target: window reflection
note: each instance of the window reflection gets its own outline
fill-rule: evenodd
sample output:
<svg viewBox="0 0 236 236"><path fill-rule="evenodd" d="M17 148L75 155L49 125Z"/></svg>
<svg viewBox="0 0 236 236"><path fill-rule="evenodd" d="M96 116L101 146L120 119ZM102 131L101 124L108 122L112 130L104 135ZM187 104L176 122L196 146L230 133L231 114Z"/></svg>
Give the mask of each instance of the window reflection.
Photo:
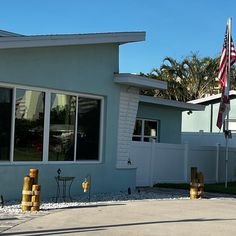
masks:
<svg viewBox="0 0 236 236"><path fill-rule="evenodd" d="M135 125L134 131L133 135L141 135L142 131L142 120L137 119Z"/></svg>
<svg viewBox="0 0 236 236"><path fill-rule="evenodd" d="M3 161L10 160L10 148L11 130L12 108L12 89L4 88L0 88L0 136L0 161Z"/></svg>
<svg viewBox="0 0 236 236"><path fill-rule="evenodd" d="M42 92L20 89L16 89L15 120L15 136L14 157L14 161L42 161L43 138L44 116L44 106L45 94Z"/></svg>
<svg viewBox="0 0 236 236"><path fill-rule="evenodd" d="M144 123L144 135L147 136L156 137L157 135L157 121L155 121L145 120Z"/></svg>
<svg viewBox="0 0 236 236"><path fill-rule="evenodd" d="M77 148L76 159L79 160L98 160L99 158L99 146L100 124L100 113L101 101L99 100L79 97L78 100L78 119L77 142Z"/></svg>
<svg viewBox="0 0 236 236"><path fill-rule="evenodd" d="M155 120L136 119L132 140L134 141L151 142L152 140L156 140L156 142L158 141L158 137L159 121Z"/></svg>
<svg viewBox="0 0 236 236"><path fill-rule="evenodd" d="M51 101L50 107L45 114L45 92L42 92L29 89L17 88L13 89L0 87L0 161L10 161L10 157L11 149L13 152L13 161L42 161L43 159L43 145L44 143L48 149L48 161L55 161L94 160L99 160L100 119L101 107L101 100L99 99L80 97L56 93L50 93L51 97L47 97L47 103ZM50 124L45 124L45 127L49 127L49 131L46 135L46 140L43 140L44 136L44 118L46 114L46 120L50 120ZM47 134L49 134L49 143L45 143L48 137ZM15 114L12 112L13 106L15 109ZM15 142L11 147L11 140ZM14 130L14 136L12 137L12 130ZM141 128L137 127L138 131ZM77 132L75 135L75 129Z"/></svg>
<svg viewBox="0 0 236 236"><path fill-rule="evenodd" d="M74 134L75 126L76 104L76 97L68 95L60 94L52 94L51 97L50 123L49 146L49 161L74 161Z"/></svg>

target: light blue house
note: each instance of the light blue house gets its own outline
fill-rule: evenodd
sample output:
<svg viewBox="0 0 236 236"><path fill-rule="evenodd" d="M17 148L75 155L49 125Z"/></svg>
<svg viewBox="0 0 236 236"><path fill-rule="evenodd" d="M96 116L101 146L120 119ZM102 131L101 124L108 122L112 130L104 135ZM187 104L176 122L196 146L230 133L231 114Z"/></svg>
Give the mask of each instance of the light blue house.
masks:
<svg viewBox="0 0 236 236"><path fill-rule="evenodd" d="M216 126L219 108L221 96L221 94L215 94L217 95L208 96L188 102L192 104L202 105L206 106L204 111L183 112L182 127L182 142L191 144L207 146L214 146L217 144L221 144L222 147L226 145L225 141L225 137L223 133L223 125L221 130ZM229 130L231 130L232 136L229 140L228 145L231 147L235 147L236 143L235 137L236 129L236 91L231 90L229 94L230 96L230 106L231 108L229 114Z"/></svg>
<svg viewBox="0 0 236 236"><path fill-rule="evenodd" d="M182 130L184 132L198 132L200 131L214 133L219 133L219 130L217 126L216 127L218 113L220 104L221 94L215 94L217 95L206 96L206 97L190 101L189 103L192 104L204 105L206 110L202 111L194 111L190 113L185 111L184 113L183 111ZM229 114L229 118L231 119L235 119L236 117L236 91L231 90L230 93L230 97L231 109Z"/></svg>
<svg viewBox="0 0 236 236"><path fill-rule="evenodd" d="M72 196L82 193L81 184L86 176L91 175L91 192L106 192L126 190L135 188L136 174L136 169L129 157L129 148L132 140L148 141L153 138L159 141L179 143L181 132L181 110L201 109L201 106L168 101L161 99L140 97L139 88L164 89L168 86L162 81L148 79L137 75L119 73L119 46L126 43L145 41L145 32L133 32L61 35L26 36L0 30L0 175L0 193L7 199L21 199L23 177L27 175L30 168L39 168L39 182L42 188L42 198L50 198L55 196L57 187L55 179L58 168L62 171L61 176L75 177L71 190Z"/></svg>

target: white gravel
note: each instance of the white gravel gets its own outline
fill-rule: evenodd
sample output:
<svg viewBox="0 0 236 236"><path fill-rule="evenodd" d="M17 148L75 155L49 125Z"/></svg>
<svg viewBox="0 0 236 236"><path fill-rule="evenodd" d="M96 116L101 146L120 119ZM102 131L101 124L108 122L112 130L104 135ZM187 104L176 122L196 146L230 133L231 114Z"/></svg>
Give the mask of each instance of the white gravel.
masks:
<svg viewBox="0 0 236 236"><path fill-rule="evenodd" d="M89 202L89 197L88 193L83 194L75 198L71 201L63 202L61 198L57 203L52 201L42 201L40 204L40 212L22 212L20 202L14 201L10 201L6 202L3 208L0 207L0 220L3 216L8 217L12 216L20 218L25 217L33 217L37 215L41 215L48 214L52 210L59 210L59 209L76 207L85 206L105 204L110 204L122 201L150 200L164 200L189 199L189 192L186 190L169 189L151 188L141 188L141 189L134 191L130 194L127 192L120 192L101 194L91 194ZM207 198L216 199L224 199L225 195L208 194Z"/></svg>
<svg viewBox="0 0 236 236"><path fill-rule="evenodd" d="M134 191L130 194L127 192L121 192L102 194L91 194L89 202L89 197L88 193L82 194L77 198L73 198L73 201L69 201L65 202L61 201L64 199L61 199L56 203L52 201L42 201L40 204L40 212L22 212L20 202L15 201L11 201L5 202L5 206L2 208L0 208L0 215L5 214L17 216L26 215L24 216L35 214L40 214L41 211L44 215L47 211L66 208L83 206L90 205L107 204L122 201L131 201L149 199L149 200L154 199L164 200L179 199L188 199L188 191L174 190L146 189L139 189L141 190Z"/></svg>

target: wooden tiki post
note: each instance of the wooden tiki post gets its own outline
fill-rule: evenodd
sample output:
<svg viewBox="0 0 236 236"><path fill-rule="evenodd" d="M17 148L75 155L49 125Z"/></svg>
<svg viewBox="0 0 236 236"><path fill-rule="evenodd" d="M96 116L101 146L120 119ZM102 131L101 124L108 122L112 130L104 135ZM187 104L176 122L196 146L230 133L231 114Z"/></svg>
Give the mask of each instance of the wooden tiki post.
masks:
<svg viewBox="0 0 236 236"><path fill-rule="evenodd" d="M31 200L32 204L31 211L39 211L40 205L40 185L36 185L36 184L32 186L32 198Z"/></svg>
<svg viewBox="0 0 236 236"><path fill-rule="evenodd" d="M198 196L199 198L203 198L204 196L204 176L202 172L199 172L198 175Z"/></svg>
<svg viewBox="0 0 236 236"><path fill-rule="evenodd" d="M22 195L22 211L30 211L32 203L31 204L32 189L32 185L33 179L28 176L26 176L25 175L24 180Z"/></svg>
<svg viewBox="0 0 236 236"><path fill-rule="evenodd" d="M34 185L38 184L38 169L33 169L33 168L29 170L29 175L32 179L33 177L33 183Z"/></svg>
<svg viewBox="0 0 236 236"><path fill-rule="evenodd" d="M197 178L197 167L191 167L191 175L190 190L190 199L197 199L198 195L198 185L197 181L198 183Z"/></svg>
<svg viewBox="0 0 236 236"><path fill-rule="evenodd" d="M196 183L197 175L197 167L191 167L191 181L192 183Z"/></svg>

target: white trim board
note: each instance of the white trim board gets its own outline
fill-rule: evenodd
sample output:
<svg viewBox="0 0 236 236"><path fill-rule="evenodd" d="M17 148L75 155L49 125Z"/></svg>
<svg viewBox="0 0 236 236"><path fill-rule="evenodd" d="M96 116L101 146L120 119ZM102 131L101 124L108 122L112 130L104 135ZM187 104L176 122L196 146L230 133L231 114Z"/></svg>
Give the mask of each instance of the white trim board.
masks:
<svg viewBox="0 0 236 236"><path fill-rule="evenodd" d="M103 33L80 34L50 35L40 35L30 36L4 37L0 37L0 49L15 48L41 47L54 46L62 46L75 45L90 44L113 43L121 44L133 42L139 42L145 40L146 33L142 31L138 32L125 32Z"/></svg>
<svg viewBox="0 0 236 236"><path fill-rule="evenodd" d="M167 82L159 80L154 79L150 79L146 77L128 73L120 73L118 74L114 74L114 82L120 84L127 85L132 87L136 87L152 89L167 89Z"/></svg>
<svg viewBox="0 0 236 236"><path fill-rule="evenodd" d="M221 93L217 94L208 96L198 99L187 102L193 104L198 104L211 101L218 99L220 99L222 95ZM235 95L234 96L236 95L236 91L232 90L230 92L229 90L229 95L231 96Z"/></svg>
<svg viewBox="0 0 236 236"><path fill-rule="evenodd" d="M180 108L178 109L184 110L188 110L203 111L205 110L205 106L203 105L193 104L182 102L177 101L173 100L163 99L158 97L154 97L148 96L140 95L139 101L142 102L154 104L166 106Z"/></svg>
<svg viewBox="0 0 236 236"><path fill-rule="evenodd" d="M16 33L3 30L0 30L0 37L4 37L19 36L24 36Z"/></svg>

